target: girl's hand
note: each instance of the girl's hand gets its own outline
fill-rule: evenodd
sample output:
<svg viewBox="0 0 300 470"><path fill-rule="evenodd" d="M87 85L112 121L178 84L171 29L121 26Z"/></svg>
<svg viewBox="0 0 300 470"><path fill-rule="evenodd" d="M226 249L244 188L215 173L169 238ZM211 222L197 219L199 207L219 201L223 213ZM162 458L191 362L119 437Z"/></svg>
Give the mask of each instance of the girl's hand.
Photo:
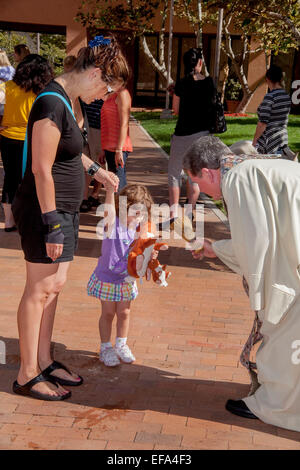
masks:
<svg viewBox="0 0 300 470"><path fill-rule="evenodd" d="M210 258L215 258L217 257L212 247L212 243L209 240L205 239L204 238L204 243L202 249L200 250L192 251L192 255L194 259L198 259L201 260L205 257Z"/></svg>
<svg viewBox="0 0 300 470"><path fill-rule="evenodd" d="M60 244L46 243L46 248L47 256L53 260L51 261L54 261L62 255L63 249L63 244Z"/></svg>
<svg viewBox="0 0 300 470"><path fill-rule="evenodd" d="M115 163L116 167L121 166L122 168L124 167L123 152L122 150L116 150L115 155Z"/></svg>

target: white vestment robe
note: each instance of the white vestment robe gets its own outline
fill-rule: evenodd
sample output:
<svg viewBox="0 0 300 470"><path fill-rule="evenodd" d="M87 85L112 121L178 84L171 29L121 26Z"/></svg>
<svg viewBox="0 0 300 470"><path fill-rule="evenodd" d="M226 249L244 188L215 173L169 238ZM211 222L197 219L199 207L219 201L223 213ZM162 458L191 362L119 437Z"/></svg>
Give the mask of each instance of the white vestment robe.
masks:
<svg viewBox="0 0 300 470"><path fill-rule="evenodd" d="M283 160L247 160L234 167L222 178L222 192L227 207L232 239L213 242L213 248L218 257L234 271L245 277L249 286L249 296L251 308L257 311L262 324L261 331L263 339L256 356L259 386L255 394L243 399L251 411L264 422L300 432L300 259L300 167L299 163Z"/></svg>

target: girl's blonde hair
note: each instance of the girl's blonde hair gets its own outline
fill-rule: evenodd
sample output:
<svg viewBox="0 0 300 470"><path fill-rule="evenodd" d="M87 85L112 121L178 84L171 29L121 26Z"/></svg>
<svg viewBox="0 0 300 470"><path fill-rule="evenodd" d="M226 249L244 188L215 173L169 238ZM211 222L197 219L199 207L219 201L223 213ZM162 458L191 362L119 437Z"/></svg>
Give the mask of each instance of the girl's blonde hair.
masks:
<svg viewBox="0 0 300 470"><path fill-rule="evenodd" d="M6 53L4 50L0 50L0 66L9 66L11 65Z"/></svg>
<svg viewBox="0 0 300 470"><path fill-rule="evenodd" d="M129 207L135 204L143 204L146 208L149 216L151 212L151 207L154 202L151 195L149 191L145 186L137 184L129 184L122 189L119 194L116 195L115 205L116 209L116 215L119 216L119 196L127 196L127 213L129 208Z"/></svg>

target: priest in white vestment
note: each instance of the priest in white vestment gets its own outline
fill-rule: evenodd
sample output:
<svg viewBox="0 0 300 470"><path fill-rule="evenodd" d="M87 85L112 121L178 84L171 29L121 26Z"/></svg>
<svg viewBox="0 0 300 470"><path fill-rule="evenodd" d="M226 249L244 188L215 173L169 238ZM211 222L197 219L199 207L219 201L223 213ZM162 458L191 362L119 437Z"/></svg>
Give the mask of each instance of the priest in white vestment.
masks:
<svg viewBox="0 0 300 470"><path fill-rule="evenodd" d="M194 253L194 258L218 257L234 271L244 277L248 285L251 308L256 311L262 342L256 354L256 361L258 386L253 394L240 400L228 400L226 408L233 413L250 418L258 418L267 423L293 430L300 431L300 260L300 166L298 162L283 160L273 155L236 156L217 137L210 135L201 138L190 147L185 156L184 167L194 182L199 183L202 191L216 199L223 198L227 211L232 239L217 241L211 244L207 239L204 243L204 250L199 254Z"/></svg>

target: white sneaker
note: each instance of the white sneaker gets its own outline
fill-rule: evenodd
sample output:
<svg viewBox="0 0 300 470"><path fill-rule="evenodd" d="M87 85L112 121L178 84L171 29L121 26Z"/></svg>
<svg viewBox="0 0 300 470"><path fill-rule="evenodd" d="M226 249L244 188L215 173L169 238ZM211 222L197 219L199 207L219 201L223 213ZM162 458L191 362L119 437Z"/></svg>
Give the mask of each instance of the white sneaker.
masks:
<svg viewBox="0 0 300 470"><path fill-rule="evenodd" d="M135 358L127 344L124 345L120 347L115 347L115 350L117 355L119 359L125 363L131 363L135 361Z"/></svg>
<svg viewBox="0 0 300 470"><path fill-rule="evenodd" d="M105 348L104 350L100 351L100 357L99 355L100 362L103 362L105 366L110 367L114 367L121 364L120 363L120 362L116 353L116 352L113 347L108 347L110 348Z"/></svg>

